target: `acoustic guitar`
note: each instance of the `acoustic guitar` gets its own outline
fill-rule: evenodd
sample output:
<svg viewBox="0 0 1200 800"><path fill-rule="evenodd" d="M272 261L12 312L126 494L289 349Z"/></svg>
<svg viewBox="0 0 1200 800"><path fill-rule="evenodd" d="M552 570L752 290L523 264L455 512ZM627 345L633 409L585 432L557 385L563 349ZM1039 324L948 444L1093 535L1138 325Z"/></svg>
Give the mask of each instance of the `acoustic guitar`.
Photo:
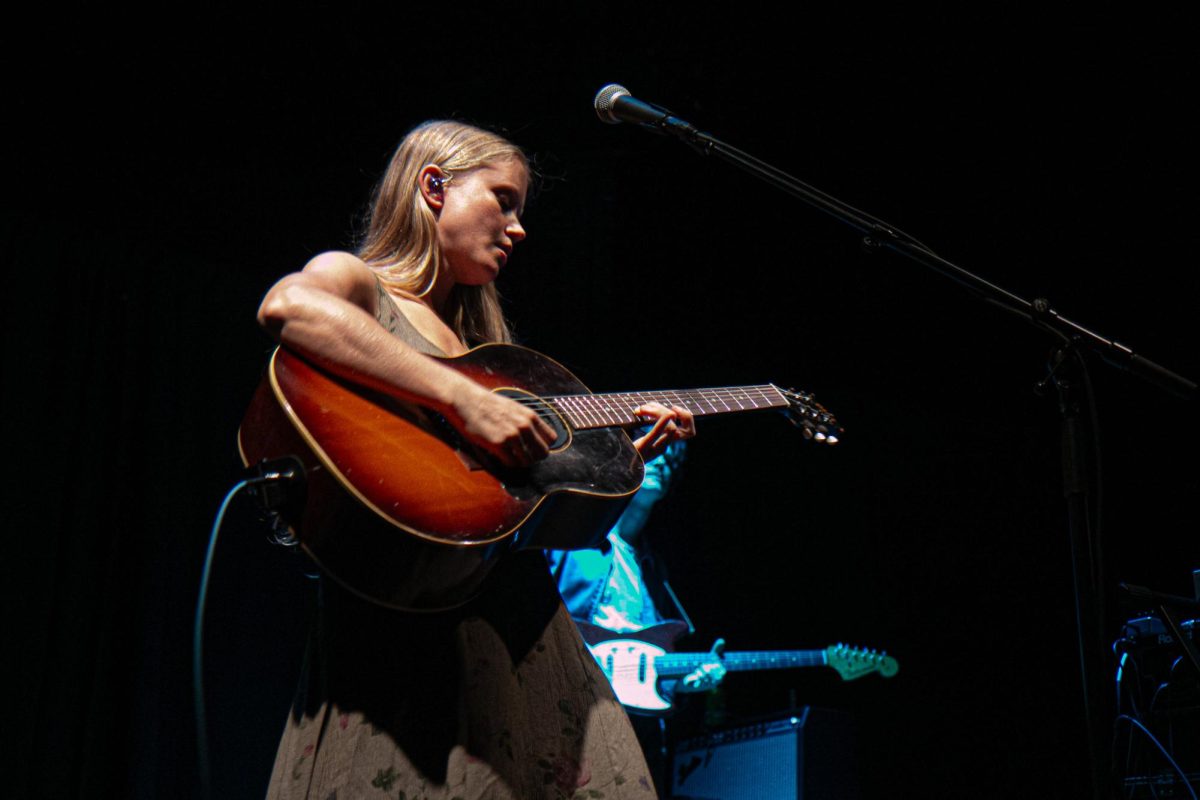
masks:
<svg viewBox="0 0 1200 800"><path fill-rule="evenodd" d="M650 401L682 406L697 416L775 409L784 411L809 439L833 444L842 433L835 418L809 395L766 385L670 391L594 394L563 366L534 351L514 345L488 344L441 362L489 389L532 407L556 432L550 455L526 469L508 469L468 442L438 413L337 377L283 347L276 350L238 432L241 459L248 467L268 459L295 456L305 466L307 499L282 520L323 570L358 595L386 606L411 610L447 608L463 603L478 590L498 556L520 547L575 549L596 546L642 483L643 463L626 430L641 424L632 412Z"/></svg>

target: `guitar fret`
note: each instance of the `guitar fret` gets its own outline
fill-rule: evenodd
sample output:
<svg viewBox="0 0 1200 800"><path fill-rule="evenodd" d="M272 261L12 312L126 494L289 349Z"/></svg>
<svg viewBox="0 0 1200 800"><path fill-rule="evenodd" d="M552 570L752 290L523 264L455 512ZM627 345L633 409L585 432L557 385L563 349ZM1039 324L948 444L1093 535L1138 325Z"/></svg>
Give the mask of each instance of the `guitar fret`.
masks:
<svg viewBox="0 0 1200 800"><path fill-rule="evenodd" d="M768 651L760 652L728 653L722 659L727 669L734 671L824 665L827 661L824 651L817 650L807 651ZM656 660L656 668L660 674L671 674L689 671L708 661L708 654L689 653L659 656Z"/></svg>
<svg viewBox="0 0 1200 800"><path fill-rule="evenodd" d="M603 423L596 411L591 395L580 395L577 400L588 422L588 427L604 427Z"/></svg>
<svg viewBox="0 0 1200 800"><path fill-rule="evenodd" d="M633 393L627 393L620 395L627 405L629 416L632 421L638 419L634 414L634 410L652 401L647 397L647 393L639 392Z"/></svg>
<svg viewBox="0 0 1200 800"><path fill-rule="evenodd" d="M634 413L635 409L645 404L636 393L622 393L611 395L616 412L622 424L630 424L636 422L637 418Z"/></svg>
<svg viewBox="0 0 1200 800"><path fill-rule="evenodd" d="M714 398L720 402L725 410L731 410L729 404L722 398L718 397ZM708 401L711 408L715 411L717 410L713 399L709 399ZM739 409L742 408L740 402L738 402Z"/></svg>
<svg viewBox="0 0 1200 800"><path fill-rule="evenodd" d="M598 427L605 427L611 424L606 415L604 405L596 396L592 395L585 398L585 403L594 419L598 421Z"/></svg>
<svg viewBox="0 0 1200 800"><path fill-rule="evenodd" d="M573 427L578 429L589 427L586 411L581 404L579 395L569 395L556 398L556 399L568 414Z"/></svg>
<svg viewBox="0 0 1200 800"><path fill-rule="evenodd" d="M567 396L556 396L548 399L553 405L566 419L573 429L578 427L578 420L567 402Z"/></svg>
<svg viewBox="0 0 1200 800"><path fill-rule="evenodd" d="M591 402L597 414L605 426L612 426L620 424L617 416L614 412L613 405L609 399L601 395L592 395Z"/></svg>
<svg viewBox="0 0 1200 800"><path fill-rule="evenodd" d="M637 422L636 418L632 412L640 403L630 401L630 395L624 393L614 394L594 395L593 397L603 410L607 424L614 426L625 426Z"/></svg>
<svg viewBox="0 0 1200 800"><path fill-rule="evenodd" d="M607 413L613 425L622 425L627 424L631 419L632 415L619 404L606 400L604 403Z"/></svg>
<svg viewBox="0 0 1200 800"><path fill-rule="evenodd" d="M586 408L583 402L582 395L570 396L569 401L575 410L579 420L578 427L590 427L590 419Z"/></svg>
<svg viewBox="0 0 1200 800"><path fill-rule="evenodd" d="M777 389L770 385L684 390L666 390L650 392L629 392L598 394L566 395L549 398L564 414L573 427L580 429L626 426L640 422L634 411L639 407L655 402L668 406L680 406L697 416L788 406L787 401Z"/></svg>
<svg viewBox="0 0 1200 800"><path fill-rule="evenodd" d="M800 651L798 652L771 652L749 653L744 654L734 653L727 658L727 667L731 669L780 668L794 666L808 666L825 663L824 651Z"/></svg>

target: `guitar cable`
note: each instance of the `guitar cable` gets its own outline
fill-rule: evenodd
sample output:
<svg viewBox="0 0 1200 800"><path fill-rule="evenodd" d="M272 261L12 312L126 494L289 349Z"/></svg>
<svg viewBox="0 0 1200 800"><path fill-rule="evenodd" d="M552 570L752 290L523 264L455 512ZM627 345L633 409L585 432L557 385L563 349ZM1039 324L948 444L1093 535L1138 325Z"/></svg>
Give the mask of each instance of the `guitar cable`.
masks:
<svg viewBox="0 0 1200 800"><path fill-rule="evenodd" d="M255 489L258 501L270 513L295 502L303 493L305 481L304 469L299 459L290 456L270 461L265 460L247 470L251 475L237 482L224 497L213 523L201 575L193 632L193 691L196 734L197 766L202 798L211 798L211 767L203 684L203 627L208 589L219 533L230 503L239 493L248 488ZM281 541L276 533L275 541Z"/></svg>
<svg viewBox="0 0 1200 800"><path fill-rule="evenodd" d="M1168 750L1150 730L1140 721L1126 714L1118 714L1114 721L1113 731L1114 743L1118 734L1117 723L1124 721L1142 732L1157 749L1173 771L1180 778L1182 785L1188 792L1193 800L1200 800L1187 774L1176 761Z"/></svg>

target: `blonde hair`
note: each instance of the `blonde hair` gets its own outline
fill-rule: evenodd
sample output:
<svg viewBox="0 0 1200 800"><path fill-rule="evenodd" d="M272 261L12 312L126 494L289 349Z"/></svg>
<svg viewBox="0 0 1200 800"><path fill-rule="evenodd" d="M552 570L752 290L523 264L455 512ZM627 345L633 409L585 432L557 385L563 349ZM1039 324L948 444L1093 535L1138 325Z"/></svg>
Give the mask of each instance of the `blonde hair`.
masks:
<svg viewBox="0 0 1200 800"><path fill-rule="evenodd" d="M515 160L530 172L529 161L520 148L496 134L463 123L437 120L419 124L401 141L373 195L370 212L358 254L374 271L385 286L418 297L430 291L441 267L442 257L437 237L436 218L421 196L418 183L421 170L428 165L437 165L451 177L500 161ZM491 283L481 286L454 285L442 313L448 325L464 343L511 342L512 332L503 314L497 289Z"/></svg>

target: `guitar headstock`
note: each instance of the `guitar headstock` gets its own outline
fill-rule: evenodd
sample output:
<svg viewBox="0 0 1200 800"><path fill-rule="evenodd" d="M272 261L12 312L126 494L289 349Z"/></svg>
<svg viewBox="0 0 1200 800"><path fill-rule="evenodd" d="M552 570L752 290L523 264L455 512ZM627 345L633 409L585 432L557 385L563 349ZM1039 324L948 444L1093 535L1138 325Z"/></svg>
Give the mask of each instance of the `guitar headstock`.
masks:
<svg viewBox="0 0 1200 800"><path fill-rule="evenodd" d="M884 678L890 678L898 672L898 663L893 657L870 650L839 644L826 649L826 657L828 665L838 671L844 681L853 680L873 672L879 672Z"/></svg>
<svg viewBox="0 0 1200 800"><path fill-rule="evenodd" d="M793 424L800 428L803 436L807 439L831 445L837 444L843 431L833 415L817 401L811 393L775 387L788 401L789 407L784 413Z"/></svg>

